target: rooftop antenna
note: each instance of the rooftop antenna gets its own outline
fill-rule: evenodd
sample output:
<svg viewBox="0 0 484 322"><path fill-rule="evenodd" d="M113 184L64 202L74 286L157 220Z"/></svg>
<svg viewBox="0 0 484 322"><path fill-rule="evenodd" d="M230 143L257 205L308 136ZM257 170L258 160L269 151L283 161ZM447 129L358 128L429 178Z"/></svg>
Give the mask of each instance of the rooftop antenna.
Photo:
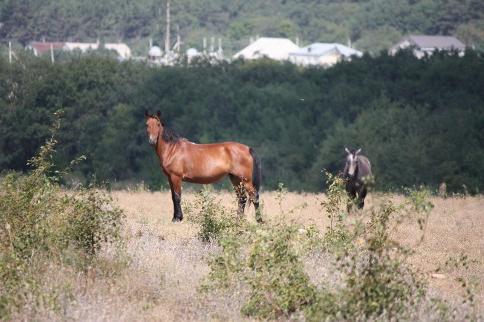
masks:
<svg viewBox="0 0 484 322"><path fill-rule="evenodd" d="M170 0L167 0L166 11L166 25L165 44L165 52L168 54L170 51Z"/></svg>

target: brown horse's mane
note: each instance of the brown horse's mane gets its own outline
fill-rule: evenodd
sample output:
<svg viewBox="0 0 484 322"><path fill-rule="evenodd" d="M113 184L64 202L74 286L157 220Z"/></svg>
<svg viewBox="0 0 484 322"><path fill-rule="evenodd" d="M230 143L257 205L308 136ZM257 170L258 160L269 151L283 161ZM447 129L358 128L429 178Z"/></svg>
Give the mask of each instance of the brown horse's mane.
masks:
<svg viewBox="0 0 484 322"><path fill-rule="evenodd" d="M168 143L175 143L179 141L184 139L180 134L170 127L164 126L162 136L163 140Z"/></svg>

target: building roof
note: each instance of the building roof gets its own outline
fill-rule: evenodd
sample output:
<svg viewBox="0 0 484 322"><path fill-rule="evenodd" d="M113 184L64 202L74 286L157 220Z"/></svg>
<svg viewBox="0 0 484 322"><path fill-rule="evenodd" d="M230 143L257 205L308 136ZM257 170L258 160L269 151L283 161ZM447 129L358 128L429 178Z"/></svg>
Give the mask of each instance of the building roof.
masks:
<svg viewBox="0 0 484 322"><path fill-rule="evenodd" d="M35 53L35 55L41 55L50 51L52 45L53 50L54 49L61 49L63 48L65 43L61 42L31 42L28 47L29 48L33 49Z"/></svg>
<svg viewBox="0 0 484 322"><path fill-rule="evenodd" d="M265 57L276 60L284 60L288 59L289 53L296 50L300 48L294 43L290 40L286 38L275 38L263 37L258 39L254 42L237 53L232 57L235 59L239 58L250 59L255 59Z"/></svg>
<svg viewBox="0 0 484 322"><path fill-rule="evenodd" d="M315 56L319 57L335 51L346 57L356 56L360 57L364 54L359 51L349 47L336 43L314 43L310 45L299 49L290 53L290 55L299 56Z"/></svg>
<svg viewBox="0 0 484 322"><path fill-rule="evenodd" d="M405 37L396 45L393 47L398 47L402 42L407 41L413 45L418 47L422 49L429 48L443 50L457 49L458 50L465 50L465 44L463 43L455 37L451 36L439 36L417 35L410 35Z"/></svg>

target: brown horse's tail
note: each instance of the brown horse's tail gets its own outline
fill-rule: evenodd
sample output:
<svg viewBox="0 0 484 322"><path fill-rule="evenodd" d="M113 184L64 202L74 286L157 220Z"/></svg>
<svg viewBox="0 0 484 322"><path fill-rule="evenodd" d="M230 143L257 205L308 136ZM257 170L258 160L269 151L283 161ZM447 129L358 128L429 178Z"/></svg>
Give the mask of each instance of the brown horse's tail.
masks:
<svg viewBox="0 0 484 322"><path fill-rule="evenodd" d="M253 159L253 168L252 179L253 185L256 190L256 201L258 204L260 186L261 184L261 162L259 158L256 154L254 150L250 147L249 151Z"/></svg>

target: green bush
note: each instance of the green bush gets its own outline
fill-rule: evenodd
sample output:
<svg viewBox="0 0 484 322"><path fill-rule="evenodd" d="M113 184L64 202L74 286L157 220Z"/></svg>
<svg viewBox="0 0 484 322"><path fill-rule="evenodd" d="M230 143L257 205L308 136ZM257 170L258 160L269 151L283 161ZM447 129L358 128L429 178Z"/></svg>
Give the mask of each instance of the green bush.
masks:
<svg viewBox="0 0 484 322"><path fill-rule="evenodd" d="M218 241L223 233L227 230L235 227L239 225L244 218L239 218L221 205L219 201L215 199L208 186L204 186L196 195L194 202L184 204L184 211L190 221L197 223L201 227L198 233L198 237L205 242Z"/></svg>
<svg viewBox="0 0 484 322"><path fill-rule="evenodd" d="M313 226L306 230L294 225L281 223L277 224L268 223L267 225L251 224L245 221L224 221L223 226L220 222L221 215L228 213L220 205L205 201L214 200L204 192L200 193L198 201L203 200L202 205L203 212L198 215L201 231L198 235L202 238L208 236L211 241L215 235L221 251L209 259L208 263L211 269L208 278L201 287L204 291L210 290L229 289L243 283L248 289L248 296L241 311L246 315L261 318L273 318L286 317L306 306L311 304L316 294L316 289L311 284L303 266L300 256L315 244L310 242L317 235Z"/></svg>
<svg viewBox="0 0 484 322"><path fill-rule="evenodd" d="M30 162L33 167L31 174L23 176L8 173L0 184L0 316L9 316L13 309L20 308L31 297L38 298L39 303L51 303L54 309L56 305L56 293L48 294L38 291L42 275L42 271L48 263L71 264L81 269L86 269L96 258L96 254L103 244L117 240L123 214L120 209L112 206L110 198L101 191L90 187L64 191L59 184L61 172L56 171L52 160L56 143L54 136L57 124L51 137Z"/></svg>
<svg viewBox="0 0 484 322"><path fill-rule="evenodd" d="M313 303L316 292L315 287L310 283L309 278L304 271L304 267L295 244L297 237L298 230L295 226L279 224L267 229L256 229L253 233L246 264L247 268L244 278L250 288L249 299L241 311L246 315L264 318L276 318L289 315Z"/></svg>

